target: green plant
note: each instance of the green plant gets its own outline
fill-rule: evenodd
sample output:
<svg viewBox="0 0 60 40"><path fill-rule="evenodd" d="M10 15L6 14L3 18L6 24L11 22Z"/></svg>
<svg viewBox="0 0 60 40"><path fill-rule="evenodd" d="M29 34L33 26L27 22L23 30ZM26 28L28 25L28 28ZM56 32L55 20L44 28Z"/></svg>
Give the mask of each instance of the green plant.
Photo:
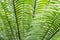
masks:
<svg viewBox="0 0 60 40"><path fill-rule="evenodd" d="M54 40L55 34L57 34L60 30L60 1L58 0L0 0L0 40ZM56 36L59 37L60 37L60 36ZM60 39L55 39L58 40Z"/></svg>

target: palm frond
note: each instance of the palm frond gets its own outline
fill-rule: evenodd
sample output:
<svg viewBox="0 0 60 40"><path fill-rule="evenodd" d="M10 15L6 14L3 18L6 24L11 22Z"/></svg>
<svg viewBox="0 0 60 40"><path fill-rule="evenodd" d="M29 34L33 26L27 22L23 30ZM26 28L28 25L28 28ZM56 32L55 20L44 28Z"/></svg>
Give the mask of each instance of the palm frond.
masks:
<svg viewBox="0 0 60 40"><path fill-rule="evenodd" d="M1 31L0 35L5 36L3 37L0 36L0 39L3 40L52 40L53 36L54 38L55 36L60 30L59 27L60 29L60 8L59 4L60 6L60 1L58 0L0 0L0 22L1 20L0 25L0 31Z"/></svg>

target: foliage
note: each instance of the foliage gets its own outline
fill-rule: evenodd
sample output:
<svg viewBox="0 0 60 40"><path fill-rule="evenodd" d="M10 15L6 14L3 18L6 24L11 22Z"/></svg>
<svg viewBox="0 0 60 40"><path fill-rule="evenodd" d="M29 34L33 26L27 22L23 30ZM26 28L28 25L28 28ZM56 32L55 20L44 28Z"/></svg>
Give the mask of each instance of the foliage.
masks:
<svg viewBox="0 0 60 40"><path fill-rule="evenodd" d="M57 37L59 38L60 36L54 36L56 35L60 35L59 33L60 29L60 1L58 0L0 0L0 40L2 40L60 40L56 38L56 39L54 38Z"/></svg>

